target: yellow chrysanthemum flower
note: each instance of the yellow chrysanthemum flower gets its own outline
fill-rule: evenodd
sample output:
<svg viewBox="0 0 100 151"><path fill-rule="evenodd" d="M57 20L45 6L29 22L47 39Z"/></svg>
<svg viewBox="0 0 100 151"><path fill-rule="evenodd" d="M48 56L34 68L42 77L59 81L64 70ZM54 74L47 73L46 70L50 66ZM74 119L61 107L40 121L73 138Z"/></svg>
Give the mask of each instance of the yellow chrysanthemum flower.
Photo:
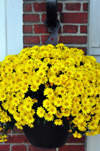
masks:
<svg viewBox="0 0 100 151"><path fill-rule="evenodd" d="M21 114L24 110L24 108L23 104L21 104L18 106L18 110Z"/></svg>
<svg viewBox="0 0 100 151"><path fill-rule="evenodd" d="M57 96L54 102L54 104L57 108L58 107L62 106L62 98L58 97Z"/></svg>
<svg viewBox="0 0 100 151"><path fill-rule="evenodd" d="M66 98L68 99L63 99L62 106L66 109L70 109L72 106L72 99L70 98Z"/></svg>
<svg viewBox="0 0 100 151"><path fill-rule="evenodd" d="M32 104L26 103L26 101L23 105L24 110L26 110L28 112L32 110Z"/></svg>
<svg viewBox="0 0 100 151"><path fill-rule="evenodd" d="M33 102L37 100L34 100L29 96L25 98L23 104L29 104L31 106L35 103Z"/></svg>
<svg viewBox="0 0 100 151"><path fill-rule="evenodd" d="M14 97L12 101L12 104L16 106L19 105L20 101L20 99L16 97Z"/></svg>
<svg viewBox="0 0 100 151"><path fill-rule="evenodd" d="M79 124L80 123L84 121L84 116L80 113L78 113L75 118L77 121L78 119Z"/></svg>
<svg viewBox="0 0 100 151"><path fill-rule="evenodd" d="M75 108L71 110L71 115L74 116L78 115L79 111Z"/></svg>
<svg viewBox="0 0 100 151"><path fill-rule="evenodd" d="M52 114L56 114L57 112L57 108L55 106L51 105L48 109L49 113Z"/></svg>
<svg viewBox="0 0 100 151"><path fill-rule="evenodd" d="M75 138L81 138L83 136L81 134L76 131L75 132L73 135Z"/></svg>
<svg viewBox="0 0 100 151"><path fill-rule="evenodd" d="M21 116L20 113L19 113L15 111L13 114L15 120L18 122L21 120Z"/></svg>
<svg viewBox="0 0 100 151"><path fill-rule="evenodd" d="M82 99L82 105L84 106L85 105L89 105L90 101L89 98L85 98L87 99Z"/></svg>
<svg viewBox="0 0 100 151"><path fill-rule="evenodd" d="M44 108L40 107L38 107L37 110L37 112L36 112L39 117L42 118L44 117L45 112Z"/></svg>
<svg viewBox="0 0 100 151"><path fill-rule="evenodd" d="M14 113L16 110L16 105L15 107L12 103L8 109L8 110L11 114L15 114Z"/></svg>
<svg viewBox="0 0 100 151"><path fill-rule="evenodd" d="M93 121L98 124L99 123L99 119L98 115L94 115L93 117L92 115L92 121Z"/></svg>
<svg viewBox="0 0 100 151"><path fill-rule="evenodd" d="M87 123L83 122L80 123L79 122L77 126L80 131L86 131L86 129Z"/></svg>
<svg viewBox="0 0 100 151"><path fill-rule="evenodd" d="M45 120L49 121L53 121L54 119L54 118L53 114L47 113L46 112L44 116Z"/></svg>
<svg viewBox="0 0 100 151"><path fill-rule="evenodd" d="M54 103L56 99L56 95L52 95L48 96L49 99L52 104L54 104Z"/></svg>
<svg viewBox="0 0 100 151"><path fill-rule="evenodd" d="M89 129L92 130L96 129L97 127L97 123L95 121L91 121L88 126Z"/></svg>
<svg viewBox="0 0 100 151"><path fill-rule="evenodd" d="M96 103L96 101L94 97L90 97L89 100L89 102L93 107Z"/></svg>
<svg viewBox="0 0 100 151"><path fill-rule="evenodd" d="M64 122L60 119L56 119L55 121L54 119L54 124L57 125L62 125L63 123Z"/></svg>
<svg viewBox="0 0 100 151"><path fill-rule="evenodd" d="M47 109L48 108L50 107L51 103L49 99L45 99L44 101L43 99L43 107Z"/></svg>
<svg viewBox="0 0 100 151"><path fill-rule="evenodd" d="M39 86L35 84L31 84L30 89L34 92L36 92L39 88Z"/></svg>
<svg viewBox="0 0 100 151"><path fill-rule="evenodd" d="M75 74L75 79L80 80L81 81L83 77L83 75L82 71L76 71Z"/></svg>
<svg viewBox="0 0 100 151"><path fill-rule="evenodd" d="M28 86L22 85L21 84L20 90L21 92L26 93L28 90Z"/></svg>
<svg viewBox="0 0 100 151"><path fill-rule="evenodd" d="M69 117L70 115L70 110L66 109L68 110L63 111L62 115L65 117Z"/></svg>
<svg viewBox="0 0 100 151"><path fill-rule="evenodd" d="M83 114L85 114L90 113L92 109L91 105L84 105L83 104L82 109Z"/></svg>
<svg viewBox="0 0 100 151"><path fill-rule="evenodd" d="M58 110L57 109L56 117L58 118L62 118L63 114Z"/></svg>
<svg viewBox="0 0 100 151"><path fill-rule="evenodd" d="M6 95L5 92L1 91L0 92L0 100L3 101L6 99Z"/></svg>
<svg viewBox="0 0 100 151"><path fill-rule="evenodd" d="M20 123L16 122L15 125L17 128L22 130L23 128Z"/></svg>
<svg viewBox="0 0 100 151"><path fill-rule="evenodd" d="M77 90L73 89L71 89L68 93L70 97L71 95L72 98L77 97Z"/></svg>
<svg viewBox="0 0 100 151"><path fill-rule="evenodd" d="M24 93L19 91L17 94L17 96L20 100L21 99L25 97L25 94Z"/></svg>
<svg viewBox="0 0 100 151"><path fill-rule="evenodd" d="M68 88L69 89L74 87L74 83L72 79L70 78L69 77L66 83L66 88Z"/></svg>
<svg viewBox="0 0 100 151"><path fill-rule="evenodd" d="M94 88L93 87L89 87L86 89L86 93L90 96L92 96L94 93Z"/></svg>
<svg viewBox="0 0 100 151"><path fill-rule="evenodd" d="M55 93L54 92L52 88L45 88L44 93L44 95L51 96Z"/></svg>
<svg viewBox="0 0 100 151"><path fill-rule="evenodd" d="M25 121L30 124L31 124L35 121L35 117L34 119L33 114L27 114ZM40 116L39 115L39 117L40 117Z"/></svg>
<svg viewBox="0 0 100 151"><path fill-rule="evenodd" d="M93 68L92 67L91 63L85 63L84 66L85 68L89 69Z"/></svg>
<svg viewBox="0 0 100 151"><path fill-rule="evenodd" d="M91 116L87 114L84 115L85 121L89 121L91 118Z"/></svg>

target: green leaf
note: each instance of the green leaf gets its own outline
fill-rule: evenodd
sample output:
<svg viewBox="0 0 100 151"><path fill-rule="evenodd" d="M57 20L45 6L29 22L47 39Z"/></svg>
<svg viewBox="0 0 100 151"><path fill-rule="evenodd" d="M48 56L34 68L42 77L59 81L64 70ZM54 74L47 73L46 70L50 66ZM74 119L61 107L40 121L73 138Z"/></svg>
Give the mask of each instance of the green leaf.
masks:
<svg viewBox="0 0 100 151"><path fill-rule="evenodd" d="M46 124L47 121L45 120L44 119L43 124Z"/></svg>
<svg viewBox="0 0 100 151"><path fill-rule="evenodd" d="M40 124L40 120L38 118L37 120L37 124L39 125Z"/></svg>

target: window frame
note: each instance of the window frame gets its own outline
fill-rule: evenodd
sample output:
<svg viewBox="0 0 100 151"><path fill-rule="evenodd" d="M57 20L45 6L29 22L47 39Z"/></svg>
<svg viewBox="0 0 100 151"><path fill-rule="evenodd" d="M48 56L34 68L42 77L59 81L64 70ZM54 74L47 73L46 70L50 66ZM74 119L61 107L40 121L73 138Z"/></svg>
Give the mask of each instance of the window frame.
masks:
<svg viewBox="0 0 100 151"><path fill-rule="evenodd" d="M23 0L2 0L0 4L1 4L0 15L1 20L0 29L0 61L2 61L6 55L16 54L20 52L23 47Z"/></svg>

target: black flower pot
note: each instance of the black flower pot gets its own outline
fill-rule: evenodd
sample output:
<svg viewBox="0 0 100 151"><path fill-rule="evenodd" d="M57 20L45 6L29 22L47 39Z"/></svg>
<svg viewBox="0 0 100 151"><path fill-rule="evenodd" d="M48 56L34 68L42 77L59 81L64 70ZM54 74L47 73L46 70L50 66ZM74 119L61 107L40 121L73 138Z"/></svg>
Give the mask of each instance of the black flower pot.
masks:
<svg viewBox="0 0 100 151"><path fill-rule="evenodd" d="M36 147L49 149L61 147L66 143L71 136L71 133L67 132L68 130L68 128L64 128L64 126L57 126L53 127L51 122L46 122L48 123L44 124L42 122L38 125L36 122L35 125L33 128L29 128L28 126L24 126L24 128L23 129L26 136L31 144Z"/></svg>

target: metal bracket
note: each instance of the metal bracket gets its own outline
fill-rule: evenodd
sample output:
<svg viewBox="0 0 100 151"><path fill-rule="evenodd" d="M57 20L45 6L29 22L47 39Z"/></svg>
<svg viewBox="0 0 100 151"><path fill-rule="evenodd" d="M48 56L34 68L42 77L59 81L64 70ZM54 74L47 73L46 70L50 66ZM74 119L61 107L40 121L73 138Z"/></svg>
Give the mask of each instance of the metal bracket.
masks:
<svg viewBox="0 0 100 151"><path fill-rule="evenodd" d="M57 14L57 0L47 0L47 6L46 4L47 14L47 24L49 32L52 32L56 26Z"/></svg>
<svg viewBox="0 0 100 151"><path fill-rule="evenodd" d="M58 19L57 20L57 24L53 31L52 32L52 33L45 43L46 44L58 45L57 44L58 31L60 27L60 23ZM45 20L44 24L46 25L47 20Z"/></svg>
<svg viewBox="0 0 100 151"><path fill-rule="evenodd" d="M51 32L51 36L49 37L45 43L46 44L50 44L57 45L57 43L58 31L60 27L60 23L58 19L57 18L57 0L47 0L47 18L44 22L45 25L47 25L49 33L50 32Z"/></svg>

